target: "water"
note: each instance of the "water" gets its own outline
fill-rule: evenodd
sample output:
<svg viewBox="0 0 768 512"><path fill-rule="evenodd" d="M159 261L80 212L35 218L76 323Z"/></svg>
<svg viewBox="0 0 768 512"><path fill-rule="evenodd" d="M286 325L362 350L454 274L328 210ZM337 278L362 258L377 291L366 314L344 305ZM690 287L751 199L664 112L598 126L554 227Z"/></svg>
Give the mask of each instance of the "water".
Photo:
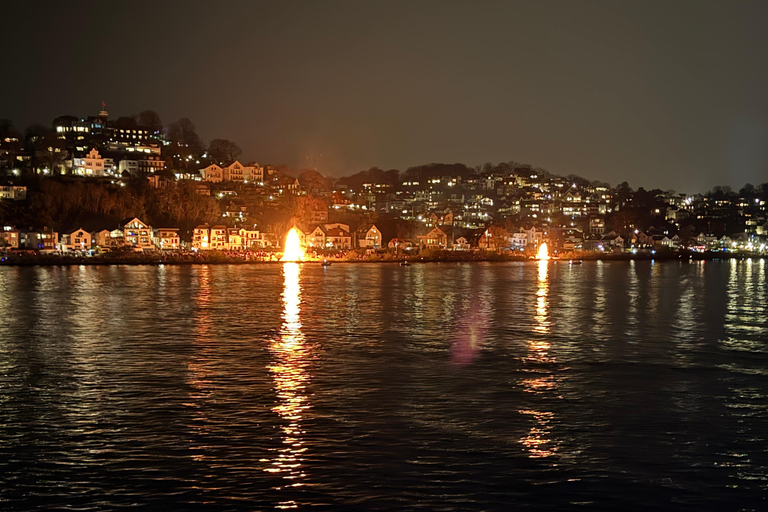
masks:
<svg viewBox="0 0 768 512"><path fill-rule="evenodd" d="M397 265L126 266L0 268L0 510L272 510L278 508L359 510L765 510L768 491L768 297L765 260L725 262L586 262L579 267L554 262Z"/></svg>

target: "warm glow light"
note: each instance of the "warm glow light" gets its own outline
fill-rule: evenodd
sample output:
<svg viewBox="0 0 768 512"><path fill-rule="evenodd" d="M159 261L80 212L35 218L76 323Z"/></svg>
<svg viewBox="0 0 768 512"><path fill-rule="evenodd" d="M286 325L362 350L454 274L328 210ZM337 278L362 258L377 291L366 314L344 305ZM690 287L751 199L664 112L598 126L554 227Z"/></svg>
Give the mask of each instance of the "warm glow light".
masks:
<svg viewBox="0 0 768 512"><path fill-rule="evenodd" d="M540 245L536 258L538 260L549 260L550 258L549 254L548 253L548 248L546 242L545 242Z"/></svg>
<svg viewBox="0 0 768 512"><path fill-rule="evenodd" d="M303 334L300 316L301 303L300 266L295 263L286 263L283 267L284 280L283 305L283 323L278 336L272 342L269 347L274 360L268 367L273 379L277 402L272 409L282 419L281 432L282 447L278 448L271 459L260 459L266 463L264 471L282 476L284 483L278 488L301 487L306 476L304 468L305 434L302 424L305 413L311 406L307 389L310 379L311 348L307 343ZM280 509L294 509L299 507L294 501L287 499L276 506Z"/></svg>
<svg viewBox="0 0 768 512"><path fill-rule="evenodd" d="M287 233L284 249L284 254L280 261L289 262L296 262L303 261L305 252L301 247L299 234L297 228L293 228Z"/></svg>

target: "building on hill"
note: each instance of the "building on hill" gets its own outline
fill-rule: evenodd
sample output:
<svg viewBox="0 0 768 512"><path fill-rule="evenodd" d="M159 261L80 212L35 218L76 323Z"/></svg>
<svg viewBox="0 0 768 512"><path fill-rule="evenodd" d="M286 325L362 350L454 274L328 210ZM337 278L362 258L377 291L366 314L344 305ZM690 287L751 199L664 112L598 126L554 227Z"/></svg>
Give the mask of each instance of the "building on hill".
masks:
<svg viewBox="0 0 768 512"><path fill-rule="evenodd" d="M316 224L322 224L328 222L328 208L323 204L321 205L315 205L311 212L311 223Z"/></svg>
<svg viewBox="0 0 768 512"><path fill-rule="evenodd" d="M202 180L206 181L215 182L219 182L223 181L224 177L224 173L223 168L218 165L214 163L204 168L199 170Z"/></svg>
<svg viewBox="0 0 768 512"><path fill-rule="evenodd" d="M255 162L250 162L244 166L244 182L249 183L263 184L264 180L264 168Z"/></svg>
<svg viewBox="0 0 768 512"><path fill-rule="evenodd" d="M11 185L0 185L0 200L5 199L5 200L18 201L26 200L27 194L27 186Z"/></svg>
<svg viewBox="0 0 768 512"><path fill-rule="evenodd" d="M71 162L72 173L81 176L91 176L100 177L105 175L105 160L100 154L98 150L94 147L86 154L79 157L74 157Z"/></svg>
<svg viewBox="0 0 768 512"><path fill-rule="evenodd" d="M236 160L229 165L222 167L222 180L227 181L244 182L245 178L245 168L240 162Z"/></svg>

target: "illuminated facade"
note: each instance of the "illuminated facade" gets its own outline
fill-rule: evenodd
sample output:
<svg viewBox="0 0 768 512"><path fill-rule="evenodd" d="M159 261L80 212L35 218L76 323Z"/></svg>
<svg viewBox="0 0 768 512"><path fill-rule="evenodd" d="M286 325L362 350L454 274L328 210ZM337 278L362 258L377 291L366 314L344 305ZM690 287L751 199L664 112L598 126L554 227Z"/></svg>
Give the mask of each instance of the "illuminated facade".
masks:
<svg viewBox="0 0 768 512"><path fill-rule="evenodd" d="M219 182L223 181L223 168L216 164L212 164L207 167L200 170L200 175L204 181Z"/></svg>
<svg viewBox="0 0 768 512"><path fill-rule="evenodd" d="M123 225L124 243L132 245L137 248L142 249L150 249L154 247L152 239L152 228L148 225L137 218L134 218Z"/></svg>
<svg viewBox="0 0 768 512"><path fill-rule="evenodd" d="M153 230L154 244L162 250L177 250L181 248L180 237L179 238L178 228L157 228Z"/></svg>
<svg viewBox="0 0 768 512"><path fill-rule="evenodd" d="M90 233L81 228L71 232L63 234L61 243L62 249L73 251L87 251L91 249L92 241L92 237Z"/></svg>
<svg viewBox="0 0 768 512"><path fill-rule="evenodd" d="M105 170L105 160L96 148L92 148L85 157L79 158L73 158L72 163L72 170L74 174L82 176L95 176L97 177L104 176Z"/></svg>

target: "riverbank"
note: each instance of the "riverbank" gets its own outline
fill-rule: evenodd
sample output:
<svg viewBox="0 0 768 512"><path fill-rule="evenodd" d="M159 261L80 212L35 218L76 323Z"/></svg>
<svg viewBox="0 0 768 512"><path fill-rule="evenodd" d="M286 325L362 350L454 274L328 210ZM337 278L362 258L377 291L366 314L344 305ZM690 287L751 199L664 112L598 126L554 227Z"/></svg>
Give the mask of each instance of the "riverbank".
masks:
<svg viewBox="0 0 768 512"><path fill-rule="evenodd" d="M254 257L246 253L232 254L217 252L180 253L147 253L109 254L90 256L58 255L54 254L9 254L0 256L0 266L59 266L82 265L184 265L207 264L281 264L277 253L267 257ZM303 262L307 264L320 263L324 260L334 264L351 263L399 263L406 260L410 263L471 262L514 262L531 261L530 257L508 254L501 254L475 251L433 251L404 257L396 257L390 254L377 254L348 256L311 257ZM629 261L634 260L675 261L708 261L732 259L765 258L766 255L749 253L695 252L681 252L677 253L624 253L618 254L576 253L567 258L552 258L553 262L569 263L573 261Z"/></svg>

